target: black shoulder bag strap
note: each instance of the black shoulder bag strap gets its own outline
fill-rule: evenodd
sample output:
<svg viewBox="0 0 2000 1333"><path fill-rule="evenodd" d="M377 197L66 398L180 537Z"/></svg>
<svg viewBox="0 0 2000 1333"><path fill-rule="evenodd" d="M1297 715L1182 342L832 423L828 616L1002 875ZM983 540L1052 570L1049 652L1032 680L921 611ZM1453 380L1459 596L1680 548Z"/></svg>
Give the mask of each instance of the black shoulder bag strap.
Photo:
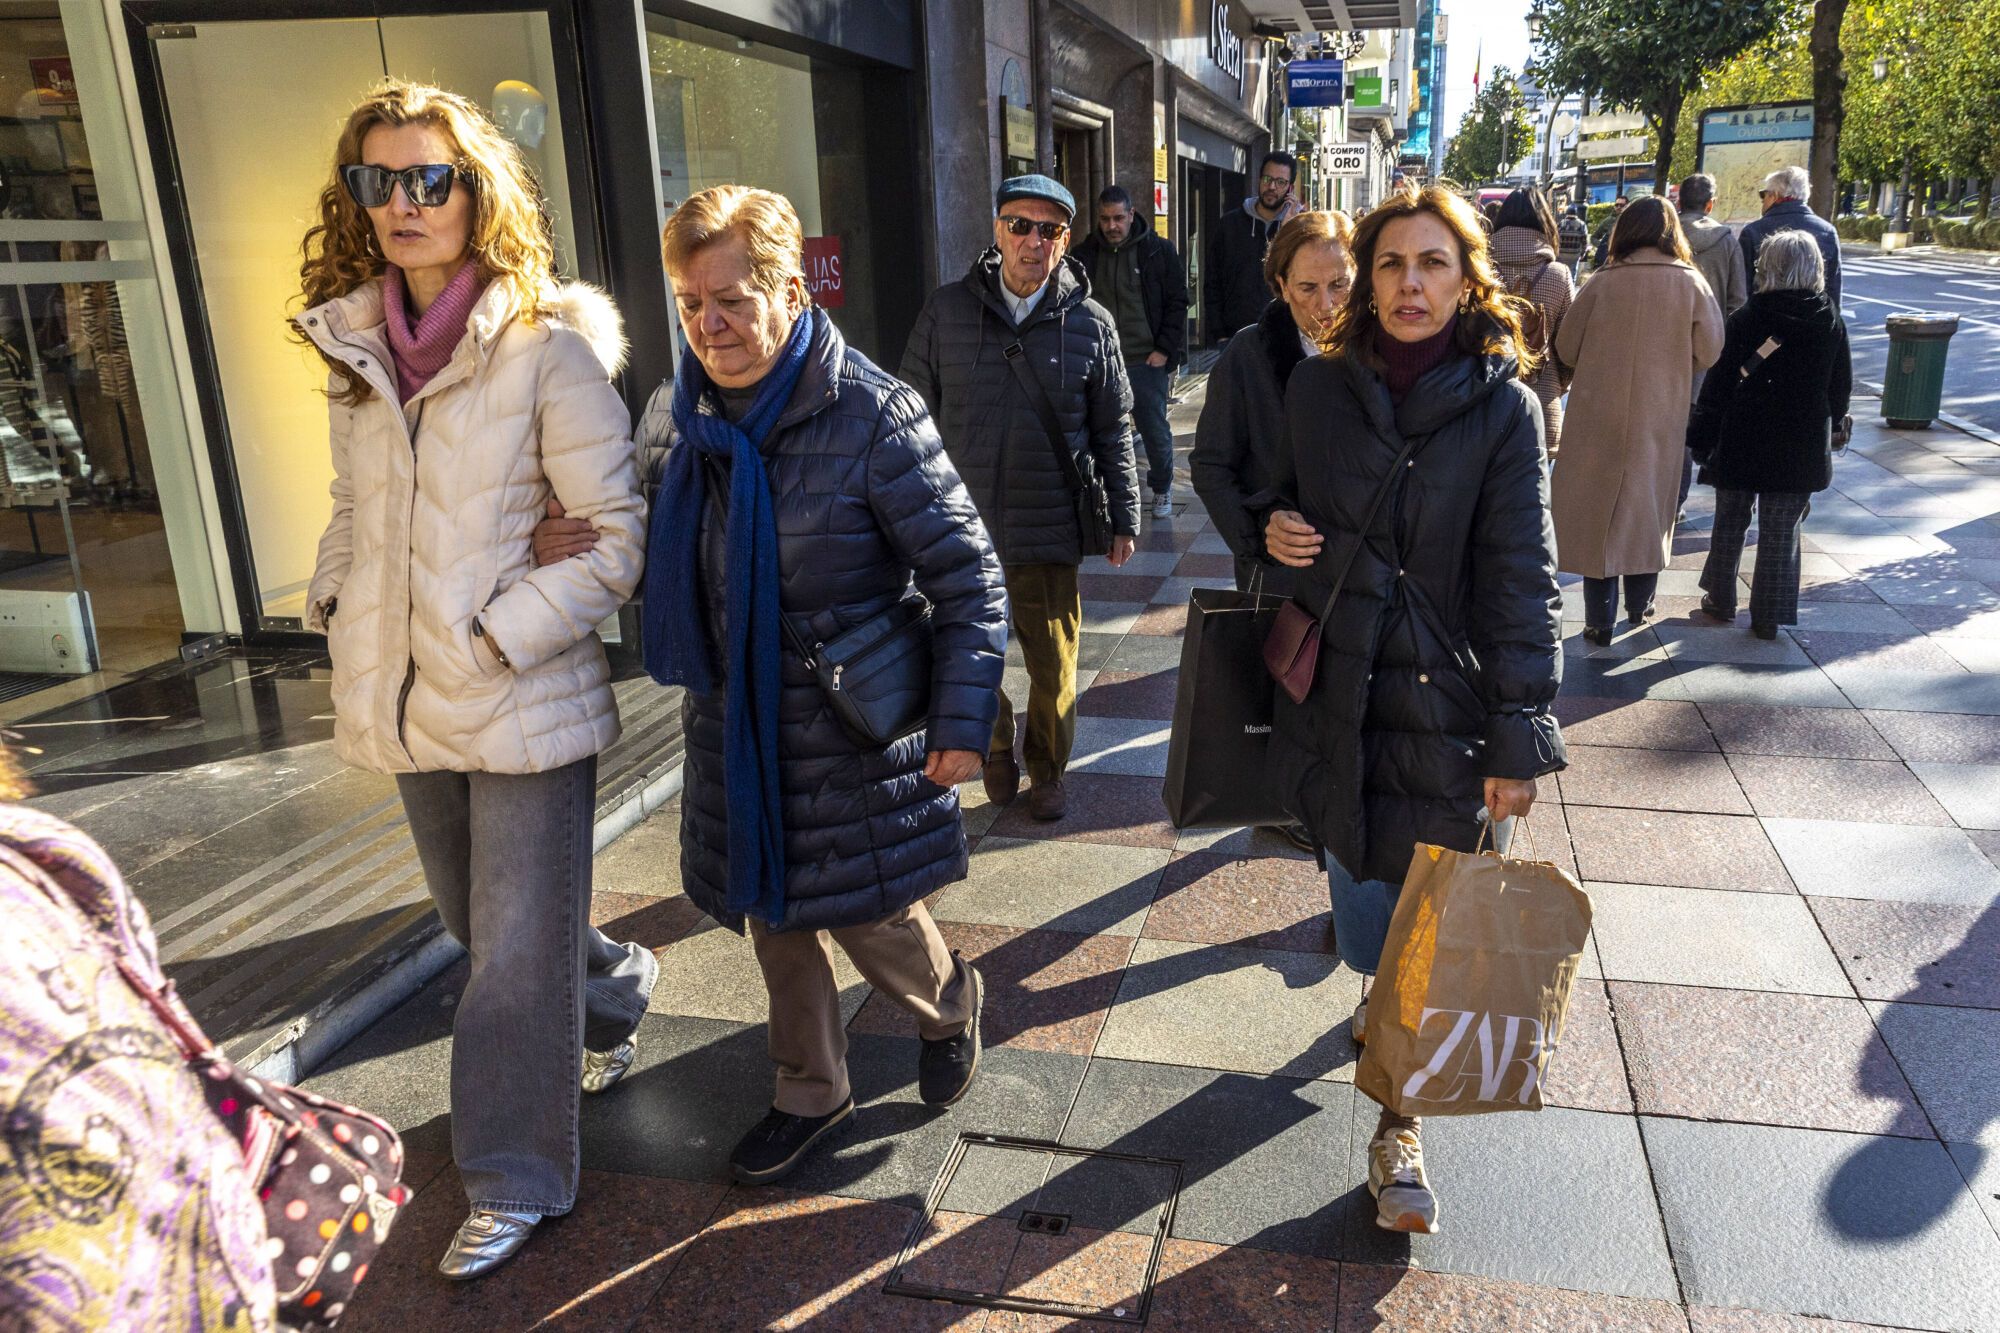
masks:
<svg viewBox="0 0 2000 1333"><path fill-rule="evenodd" d="M1350 539L1337 567L1328 599L1318 618L1323 627L1329 622L1341 592L1375 519L1391 490L1396 486L1398 476L1410 465L1410 457L1416 446L1416 440L1408 440L1404 444L1372 499L1366 514L1357 531Z"/></svg>
<svg viewBox="0 0 2000 1333"><path fill-rule="evenodd" d="M1027 363L1025 350L1018 331L1015 338L1003 348L1005 359L1032 406L1050 442L1068 486L1074 496L1084 494L1086 481L1044 388ZM1058 313L1058 338L1063 337L1066 330L1066 310Z"/></svg>

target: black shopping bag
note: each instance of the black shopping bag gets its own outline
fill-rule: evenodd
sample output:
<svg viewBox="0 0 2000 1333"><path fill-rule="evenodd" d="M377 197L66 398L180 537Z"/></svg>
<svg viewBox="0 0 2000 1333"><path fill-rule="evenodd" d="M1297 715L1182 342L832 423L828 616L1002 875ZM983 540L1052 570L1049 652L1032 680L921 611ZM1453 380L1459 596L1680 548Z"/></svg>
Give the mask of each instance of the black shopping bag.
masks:
<svg viewBox="0 0 2000 1333"><path fill-rule="evenodd" d="M1272 726L1275 686L1263 662L1263 646L1285 598L1224 589L1195 589L1191 595L1181 662L1163 799L1174 827L1240 827L1290 823L1268 779L1267 749Z"/></svg>

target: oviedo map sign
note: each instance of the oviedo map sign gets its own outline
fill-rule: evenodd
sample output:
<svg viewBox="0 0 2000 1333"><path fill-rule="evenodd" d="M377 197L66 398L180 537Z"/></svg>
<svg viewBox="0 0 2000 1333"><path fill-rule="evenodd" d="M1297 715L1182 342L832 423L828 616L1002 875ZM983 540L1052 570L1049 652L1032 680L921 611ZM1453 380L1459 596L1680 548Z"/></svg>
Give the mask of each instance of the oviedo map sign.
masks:
<svg viewBox="0 0 2000 1333"><path fill-rule="evenodd" d="M1782 167L1808 164L1813 122L1812 103L1806 101L1709 108L1700 117L1697 169L1716 177L1717 185L1713 218L1734 224L1754 219L1762 213L1757 193L1764 176Z"/></svg>

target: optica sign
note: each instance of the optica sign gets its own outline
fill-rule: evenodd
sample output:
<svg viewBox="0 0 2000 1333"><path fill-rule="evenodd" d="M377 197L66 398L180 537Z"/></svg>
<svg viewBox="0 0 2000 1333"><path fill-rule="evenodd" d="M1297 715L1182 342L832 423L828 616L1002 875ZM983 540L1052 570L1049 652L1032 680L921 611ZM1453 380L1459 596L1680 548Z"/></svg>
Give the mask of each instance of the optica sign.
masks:
<svg viewBox="0 0 2000 1333"><path fill-rule="evenodd" d="M1340 60L1296 60L1287 65L1287 101L1293 108L1338 107L1343 103L1345 92L1344 65Z"/></svg>

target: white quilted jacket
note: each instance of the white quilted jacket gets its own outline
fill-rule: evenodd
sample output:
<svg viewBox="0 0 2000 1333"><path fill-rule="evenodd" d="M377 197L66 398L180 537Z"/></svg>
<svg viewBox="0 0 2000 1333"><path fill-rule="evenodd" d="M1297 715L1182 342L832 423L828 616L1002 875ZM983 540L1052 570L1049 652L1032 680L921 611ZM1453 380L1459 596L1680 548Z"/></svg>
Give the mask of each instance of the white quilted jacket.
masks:
<svg viewBox="0 0 2000 1333"><path fill-rule="evenodd" d="M562 287L554 317L534 324L514 318L518 302L506 281L494 281L480 298L449 364L401 410L388 348L378 279L299 315L295 321L317 346L353 367L375 391L358 407L332 403L333 517L322 539L308 596L310 626L328 632L338 755L349 764L383 773L438 770L521 773L549 771L605 749L620 733L607 662L594 628L630 597L642 569L645 523L627 411L608 378L621 367L625 346L620 318L607 295L583 284ZM530 539L551 495L601 533L590 554L536 569ZM474 643L475 616L507 664Z"/></svg>

